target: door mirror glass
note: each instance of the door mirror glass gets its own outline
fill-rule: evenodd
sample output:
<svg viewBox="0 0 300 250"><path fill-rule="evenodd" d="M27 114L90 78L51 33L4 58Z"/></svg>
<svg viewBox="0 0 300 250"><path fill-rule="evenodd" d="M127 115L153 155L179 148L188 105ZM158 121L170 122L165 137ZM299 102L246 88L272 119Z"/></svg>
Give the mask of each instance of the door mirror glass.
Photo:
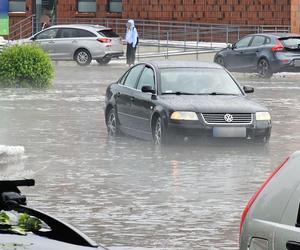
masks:
<svg viewBox="0 0 300 250"><path fill-rule="evenodd" d="M245 93L253 93L254 92L254 88L253 87L245 86L244 85L243 89Z"/></svg>
<svg viewBox="0 0 300 250"><path fill-rule="evenodd" d="M150 93L155 94L155 90L149 85L146 85L142 87L141 90L142 92L146 93Z"/></svg>

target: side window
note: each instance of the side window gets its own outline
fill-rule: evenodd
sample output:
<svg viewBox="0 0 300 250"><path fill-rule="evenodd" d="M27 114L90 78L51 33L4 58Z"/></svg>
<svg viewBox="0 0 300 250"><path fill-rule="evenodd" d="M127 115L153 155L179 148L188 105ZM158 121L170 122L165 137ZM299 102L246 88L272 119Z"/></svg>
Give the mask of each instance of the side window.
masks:
<svg viewBox="0 0 300 250"><path fill-rule="evenodd" d="M63 28L59 30L57 36L59 38L69 38L78 37L78 34L77 29L65 28Z"/></svg>
<svg viewBox="0 0 300 250"><path fill-rule="evenodd" d="M133 67L128 74L125 81L124 82L124 86L130 87L131 88L135 88L136 84L141 72L144 67L144 65L138 65L134 67Z"/></svg>
<svg viewBox="0 0 300 250"><path fill-rule="evenodd" d="M79 29L77 30L78 36L79 37L98 37L96 35L89 31L81 29Z"/></svg>
<svg viewBox="0 0 300 250"><path fill-rule="evenodd" d="M137 89L140 90L142 89L142 87L147 85L152 87L152 89L155 89L155 83L154 72L151 68L147 67L145 67L143 71L138 84Z"/></svg>
<svg viewBox="0 0 300 250"><path fill-rule="evenodd" d="M253 40L252 41L250 46L253 47L261 46L261 45L265 44L266 38L263 36L254 36Z"/></svg>
<svg viewBox="0 0 300 250"><path fill-rule="evenodd" d="M248 37L242 39L235 44L235 46L237 49L242 48L248 47L249 45L249 43L252 38L252 36L248 36Z"/></svg>
<svg viewBox="0 0 300 250"><path fill-rule="evenodd" d="M35 37L36 40L49 39L57 38L56 37L58 29L50 29L48 30L47 30L43 32L40 33L36 36Z"/></svg>

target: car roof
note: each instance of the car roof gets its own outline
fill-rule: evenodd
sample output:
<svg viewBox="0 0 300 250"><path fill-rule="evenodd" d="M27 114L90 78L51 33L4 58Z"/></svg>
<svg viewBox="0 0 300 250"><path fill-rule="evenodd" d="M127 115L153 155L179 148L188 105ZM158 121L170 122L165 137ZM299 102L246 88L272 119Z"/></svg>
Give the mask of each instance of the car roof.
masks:
<svg viewBox="0 0 300 250"><path fill-rule="evenodd" d="M149 62L144 62L151 65L159 69L164 68L207 68L218 69L222 69L223 67L217 64L213 63L197 61L153 61Z"/></svg>
<svg viewBox="0 0 300 250"><path fill-rule="evenodd" d="M84 29L92 31L96 31L108 29L110 29L108 30L112 29L104 26L93 24L63 24L61 25L53 25L49 28L77 28Z"/></svg>
<svg viewBox="0 0 300 250"><path fill-rule="evenodd" d="M281 32L282 33L277 32L279 33L259 33L251 34L248 36L258 35L262 35L270 37L282 38L289 37L300 37L300 34L291 33L287 33Z"/></svg>

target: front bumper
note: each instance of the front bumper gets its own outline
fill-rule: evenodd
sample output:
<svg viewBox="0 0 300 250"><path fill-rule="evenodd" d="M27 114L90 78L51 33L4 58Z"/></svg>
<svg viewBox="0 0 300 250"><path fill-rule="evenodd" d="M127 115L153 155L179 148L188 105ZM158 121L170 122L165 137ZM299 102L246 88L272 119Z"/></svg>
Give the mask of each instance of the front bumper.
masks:
<svg viewBox="0 0 300 250"><path fill-rule="evenodd" d="M235 129L238 130L241 128L245 128L246 132L245 136L239 137L241 136L224 136L223 138L235 138L250 140L258 140L262 141L263 140L268 141L270 137L271 133L271 121L256 121L251 124L244 125L236 124L232 125L224 124L212 125L204 124L199 121L169 121L167 128L168 135L190 137L213 138L222 138L221 136L216 136L214 132L214 128L231 128L231 131Z"/></svg>

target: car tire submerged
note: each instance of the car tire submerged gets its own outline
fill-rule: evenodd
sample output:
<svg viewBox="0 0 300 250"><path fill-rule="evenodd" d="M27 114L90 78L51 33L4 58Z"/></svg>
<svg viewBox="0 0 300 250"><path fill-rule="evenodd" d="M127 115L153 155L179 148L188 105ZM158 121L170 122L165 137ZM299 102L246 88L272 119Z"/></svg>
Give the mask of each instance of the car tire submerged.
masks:
<svg viewBox="0 0 300 250"><path fill-rule="evenodd" d="M160 116L158 116L154 124L153 131L153 141L155 145L159 145L166 144L167 142L167 135L165 126Z"/></svg>
<svg viewBox="0 0 300 250"><path fill-rule="evenodd" d="M106 122L108 135L113 137L118 135L119 134L119 130L117 120L116 113L114 108L111 108L107 116L107 120Z"/></svg>
<svg viewBox="0 0 300 250"><path fill-rule="evenodd" d="M92 57L89 51L85 49L80 49L76 51L74 58L78 65L82 66L86 66L90 64L92 60Z"/></svg>
<svg viewBox="0 0 300 250"><path fill-rule="evenodd" d="M270 78L273 74L273 73L271 69L270 64L267 59L263 58L261 58L258 62L257 67L257 71L260 76L264 78Z"/></svg>

